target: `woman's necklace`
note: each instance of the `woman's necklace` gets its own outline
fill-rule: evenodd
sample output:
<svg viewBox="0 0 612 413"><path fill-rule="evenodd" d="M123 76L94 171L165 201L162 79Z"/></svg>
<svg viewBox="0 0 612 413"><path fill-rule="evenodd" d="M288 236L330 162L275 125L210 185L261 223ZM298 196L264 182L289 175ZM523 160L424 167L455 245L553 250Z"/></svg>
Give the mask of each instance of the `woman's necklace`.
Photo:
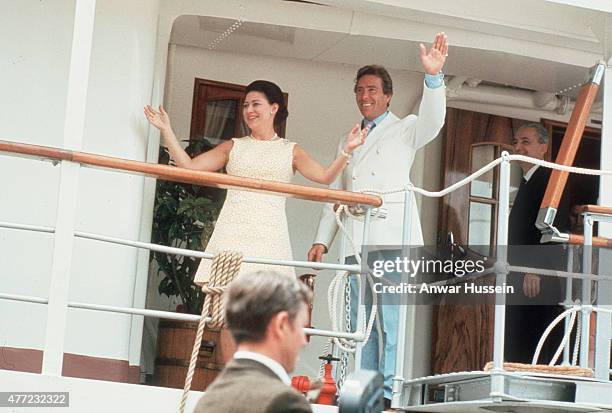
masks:
<svg viewBox="0 0 612 413"><path fill-rule="evenodd" d="M274 134L271 138L267 139L262 139L256 138L251 134L248 136L252 139L259 141L275 141L281 138L275 133Z"/></svg>

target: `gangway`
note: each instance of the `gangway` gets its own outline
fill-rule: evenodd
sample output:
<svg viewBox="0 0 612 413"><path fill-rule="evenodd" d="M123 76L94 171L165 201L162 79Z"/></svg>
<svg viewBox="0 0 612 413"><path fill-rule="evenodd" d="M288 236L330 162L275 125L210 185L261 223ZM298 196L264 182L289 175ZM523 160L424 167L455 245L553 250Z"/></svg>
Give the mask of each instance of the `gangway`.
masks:
<svg viewBox="0 0 612 413"><path fill-rule="evenodd" d="M458 372L404 380L399 373L395 385L392 406L406 411L423 412L478 412L489 411L527 413L551 412L558 413L612 411L612 384L610 380L610 353L612 320L610 307L591 305L591 280L600 282L612 280L609 276L591 274L592 246L610 248L612 240L593 236L593 222L612 222L612 208L594 205L583 206L581 210L584 220L584 235L562 234L553 225L556 212L569 173L573 172L597 175L610 174L610 171L597 171L571 167L591 108L603 76L605 65L601 62L592 69L590 79L582 87L555 164L506 153L500 159L500 205L498 219L498 247L503 247L507 244L510 182L510 160L522 160L553 169L536 225L542 232L542 242L551 241L584 246L582 267L583 277L581 301L583 305L575 306L573 310L581 314L579 368L588 369L589 337L589 321L592 311L597 313L594 378L562 374L522 371L507 371L503 360L504 348L505 309L503 294L496 294L492 368L488 371ZM527 272L523 269L507 264L507 249L498 248L496 270L496 285L502 285L510 271ZM576 276L569 267L566 273L546 274L567 277L566 308L571 308L571 280ZM467 184L474 177L491 168L492 163L447 189ZM425 196L442 196L450 191L445 190L437 193L417 190ZM562 364L569 366L569 339ZM543 269L529 268L534 273L546 273ZM602 288L599 288L598 304L602 302Z"/></svg>

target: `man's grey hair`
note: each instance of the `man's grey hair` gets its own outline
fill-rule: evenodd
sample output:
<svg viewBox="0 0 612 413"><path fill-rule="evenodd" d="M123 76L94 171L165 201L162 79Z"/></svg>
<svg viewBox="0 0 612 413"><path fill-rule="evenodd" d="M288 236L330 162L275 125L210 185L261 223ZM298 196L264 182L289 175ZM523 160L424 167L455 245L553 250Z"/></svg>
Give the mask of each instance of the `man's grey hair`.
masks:
<svg viewBox="0 0 612 413"><path fill-rule="evenodd" d="M538 143L543 144L548 144L548 131L541 123L535 122L529 122L524 124L523 124L518 128L517 133L525 129L534 129L538 137Z"/></svg>
<svg viewBox="0 0 612 413"><path fill-rule="evenodd" d="M232 281L225 295L226 304L225 317L227 324L237 344L244 342L260 342L265 338L267 327L271 319L277 314L283 311L287 312L290 320L294 320L303 305L309 304L311 297L311 291L294 276L268 271L241 274Z"/></svg>

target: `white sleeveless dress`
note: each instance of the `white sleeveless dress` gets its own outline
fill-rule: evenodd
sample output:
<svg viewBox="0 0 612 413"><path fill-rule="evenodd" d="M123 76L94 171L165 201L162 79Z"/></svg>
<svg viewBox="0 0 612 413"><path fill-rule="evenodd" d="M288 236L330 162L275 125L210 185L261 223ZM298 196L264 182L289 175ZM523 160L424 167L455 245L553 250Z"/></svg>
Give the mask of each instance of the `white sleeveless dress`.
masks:
<svg viewBox="0 0 612 413"><path fill-rule="evenodd" d="M226 198L205 251L214 254L226 250L240 251L245 257L267 258L292 260L292 252L285 209L285 197L255 192L228 190ZM290 182L293 175L293 150L296 143L281 139L263 141L248 137L233 138L233 147L230 152L226 170L229 175L283 182ZM295 276L294 267L247 263L242 263L239 274L264 270L270 270ZM195 276L194 282L199 285L208 282L210 276L211 260L202 259Z"/></svg>

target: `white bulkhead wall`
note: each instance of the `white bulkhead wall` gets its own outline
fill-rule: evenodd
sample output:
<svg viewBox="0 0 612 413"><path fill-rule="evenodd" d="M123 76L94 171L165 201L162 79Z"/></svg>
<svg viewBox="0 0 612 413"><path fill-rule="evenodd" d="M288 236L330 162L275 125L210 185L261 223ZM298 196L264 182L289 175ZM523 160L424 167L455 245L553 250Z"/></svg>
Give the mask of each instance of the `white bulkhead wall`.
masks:
<svg viewBox="0 0 612 413"><path fill-rule="evenodd" d="M144 0L98 0L93 45L83 150L106 155L143 160L154 145L147 145L148 129L141 112L143 103L164 101L158 85L163 85L170 25L177 15L196 14L231 18L238 17L239 1L218 2L164 1L160 2ZM60 147L62 140L74 1L62 0L0 0L3 30L11 36L0 36L0 49L7 58L0 61L4 84L1 110L0 135L4 139ZM321 161L330 161L336 141L358 117L351 90L355 67L348 65L306 63L298 60L243 56L183 48L175 58L198 64L183 82L193 85L193 75L236 83L244 83L262 77L277 81L290 96L290 118L286 135L301 144ZM76 229L136 240L141 233L141 214L151 207L151 198L143 200L143 178L83 169L80 176L76 222ZM70 300L132 307L137 273L138 254L135 249L106 245L92 241L76 240L71 277ZM3 156L0 166L0 220L52 226L55 221L59 170L48 164ZM50 235L21 233L2 229L0 235L2 292L39 296L47 295L53 243ZM128 360L131 318L123 315L98 313L81 310L69 310L65 352ZM14 315L0 318L0 331L4 346L42 349L46 311L42 306L1 300L0 313ZM319 19L309 20L295 12L295 3L252 1L256 21L303 26L307 20L310 28L350 30L345 12L325 7ZM296 257L302 257L310 243L320 206L311 203L300 213L297 208L303 201L290 201L288 211ZM396 83L392 109L402 116L411 112L417 98L422 77L410 72L392 71ZM182 69L177 65L173 76L177 89L169 105L179 133L185 137L189 124L191 91L178 83L177 74ZM390 37L396 37L401 20L397 19L386 28ZM376 22L387 23L385 18L376 18L363 31L374 34ZM216 65L224 61L230 63L250 63L244 67L231 66L235 71ZM462 37L468 31L458 31L467 47L480 36ZM426 153L427 159L437 159L439 141L432 146L436 153ZM313 364L310 360L301 370L312 375ZM551 60L562 47L547 48ZM560 13L560 21L570 20L568 12ZM527 55L538 55L533 43ZM317 317L323 318L324 306L320 304ZM317 349L301 358L312 360ZM323 75L338 82L320 82ZM574 62L585 61L587 57L577 55ZM275 4L277 13L270 14L270 4ZM302 75L292 78L289 68ZM492 37L482 48L499 40ZM509 47L521 48L521 42L514 42ZM425 31L424 25L414 28L418 33ZM612 165L605 161L601 168L611 169ZM423 162L415 168L422 174ZM602 199L608 199L603 188Z"/></svg>
<svg viewBox="0 0 612 413"><path fill-rule="evenodd" d="M147 147L145 123L141 114L142 105L150 100L158 16L158 2L145 0L101 0L97 2L88 91L87 109L82 146L83 151L144 161ZM3 64L3 97L0 108L3 113L0 132L3 139L58 147L62 146L75 2L63 0L26 0L18 2L2 0L2 31L11 35L2 36ZM144 178L82 168L80 173L75 224L77 230L133 239L138 239ZM137 250L76 239L74 245L69 300L128 307L132 307ZM2 187L0 220L49 226L55 226L59 169L49 163L2 156L0 182ZM26 233L2 229L0 235L2 292L47 297L53 253L53 235ZM81 355L128 360L130 316L69 309L64 351ZM46 306L0 300L0 313L7 315L0 320L2 346L43 350L46 316Z"/></svg>

